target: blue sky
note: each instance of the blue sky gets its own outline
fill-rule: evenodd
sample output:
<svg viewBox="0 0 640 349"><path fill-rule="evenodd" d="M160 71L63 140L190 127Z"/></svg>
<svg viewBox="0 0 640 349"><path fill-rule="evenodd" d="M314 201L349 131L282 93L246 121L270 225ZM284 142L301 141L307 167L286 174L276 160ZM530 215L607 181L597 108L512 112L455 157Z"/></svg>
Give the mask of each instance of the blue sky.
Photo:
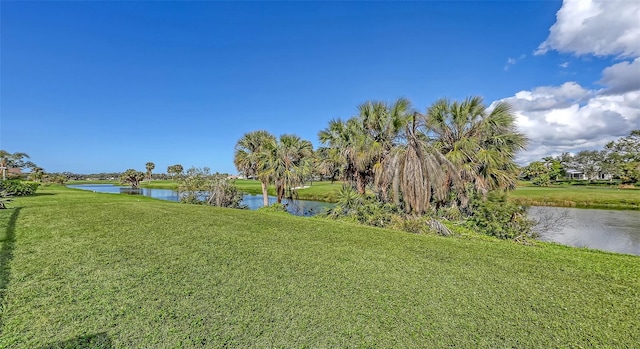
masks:
<svg viewBox="0 0 640 349"><path fill-rule="evenodd" d="M607 141L640 127L640 106L633 103L640 89L632 79L640 65L635 39L640 39L633 21L602 31L620 8L594 2L590 11L557 1L469 1L431 2L1 2L0 149L29 153L33 161L50 172L68 171L80 173L114 172L134 168L143 170L146 161L154 161L157 172L165 172L168 165L181 163L185 168L207 166L214 171L236 173L232 160L235 142L246 132L264 128L274 134L294 133L318 145L317 134L332 118L347 118L356 113L357 105L367 100L391 101L407 96L421 112L439 98L461 99L470 95L483 95L487 104L502 99L515 105L521 129L533 139L529 151L521 155L520 162L555 153L599 148ZM596 28L566 24L577 15L606 24ZM604 39L581 43L574 38L595 29ZM630 32L631 39L613 46L612 42ZM634 2L626 2L632 14L640 14ZM574 11L563 17L559 11Z"/></svg>

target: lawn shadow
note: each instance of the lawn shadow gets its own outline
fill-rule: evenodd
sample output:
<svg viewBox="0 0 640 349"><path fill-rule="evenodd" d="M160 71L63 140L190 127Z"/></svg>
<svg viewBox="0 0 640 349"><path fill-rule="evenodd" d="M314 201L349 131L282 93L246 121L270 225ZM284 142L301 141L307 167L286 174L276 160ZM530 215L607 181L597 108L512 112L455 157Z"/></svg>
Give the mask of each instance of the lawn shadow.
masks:
<svg viewBox="0 0 640 349"><path fill-rule="evenodd" d="M30 196L43 196L58 195L55 193L36 193L29 195Z"/></svg>
<svg viewBox="0 0 640 349"><path fill-rule="evenodd" d="M38 349L110 349L114 347L111 340L107 333L103 332L104 333L100 333L89 335L85 335L74 338L68 340L51 343Z"/></svg>
<svg viewBox="0 0 640 349"><path fill-rule="evenodd" d="M15 245L15 228L17 219L21 209L22 208L18 207L12 209L13 211L7 223L4 240L0 249L0 307L4 302L10 275L10 264L13 257L13 253ZM2 333L2 319L0 316L0 333Z"/></svg>

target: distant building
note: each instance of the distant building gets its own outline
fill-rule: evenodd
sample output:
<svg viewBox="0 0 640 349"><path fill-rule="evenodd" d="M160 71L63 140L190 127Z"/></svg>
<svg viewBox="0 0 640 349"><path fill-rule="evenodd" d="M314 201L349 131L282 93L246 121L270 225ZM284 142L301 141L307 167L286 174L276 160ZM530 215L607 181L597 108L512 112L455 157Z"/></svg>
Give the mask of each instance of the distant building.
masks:
<svg viewBox="0 0 640 349"><path fill-rule="evenodd" d="M18 176L22 174L21 168L12 167L14 168L9 167L8 169L7 167L7 175L10 176Z"/></svg>
<svg viewBox="0 0 640 349"><path fill-rule="evenodd" d="M566 178L570 179L579 180L589 180L589 179L583 171L573 169L569 169L567 170L566 171ZM611 180L613 177L613 175L602 171L599 171L595 177L590 179L595 180Z"/></svg>

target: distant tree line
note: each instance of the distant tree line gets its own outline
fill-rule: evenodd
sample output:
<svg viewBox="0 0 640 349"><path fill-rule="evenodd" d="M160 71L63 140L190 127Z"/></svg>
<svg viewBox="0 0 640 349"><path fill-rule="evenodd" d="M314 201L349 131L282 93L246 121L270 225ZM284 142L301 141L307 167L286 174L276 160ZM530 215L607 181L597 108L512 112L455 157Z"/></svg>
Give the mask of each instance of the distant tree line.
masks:
<svg viewBox="0 0 640 349"><path fill-rule="evenodd" d="M533 161L522 169L522 175L524 179L531 180L534 185L547 186L566 179L568 174L572 171L584 175L588 182L598 179L606 179L612 182L624 184L631 184L640 182L640 130L632 130L630 134L608 143L602 150L583 150L574 155L567 152L557 156L544 157L541 161Z"/></svg>

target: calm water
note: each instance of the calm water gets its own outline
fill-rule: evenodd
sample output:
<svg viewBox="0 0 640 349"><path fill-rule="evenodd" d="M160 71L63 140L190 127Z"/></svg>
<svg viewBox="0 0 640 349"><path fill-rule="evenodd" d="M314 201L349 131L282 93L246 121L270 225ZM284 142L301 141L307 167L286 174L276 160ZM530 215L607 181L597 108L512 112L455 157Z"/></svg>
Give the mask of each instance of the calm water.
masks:
<svg viewBox="0 0 640 349"><path fill-rule="evenodd" d="M529 212L533 218L552 219L558 220L546 231L541 234L541 240L555 242L576 247L586 247L614 252L640 255L640 211L603 210L548 207L532 207ZM295 200L291 202L286 202L288 211L293 214L303 216L310 216L330 208L333 204L314 201L300 200ZM142 195L169 201L178 201L178 196L176 192L168 189L154 189L142 188ZM114 193L120 193L125 188L112 185L69 185L69 187L99 192ZM245 195L241 203L253 210L262 207L262 195ZM269 197L269 204L277 202L275 197Z"/></svg>
<svg viewBox="0 0 640 349"><path fill-rule="evenodd" d="M285 204L289 213L301 216L309 216L317 214L333 206L329 203L305 200L294 200L292 201L284 200L282 204ZM86 185L69 185L67 187L105 193L126 193L131 188L116 186L109 184L88 184ZM172 201L178 201L178 193L172 190L167 189L139 188L141 195L163 200ZM249 209L254 210L262 207L263 201L262 195L245 195L240 203L246 205ZM276 203L276 197L269 196L269 204Z"/></svg>
<svg viewBox="0 0 640 349"><path fill-rule="evenodd" d="M614 252L640 255L640 211L618 210L583 209L551 207L531 207L529 213L534 218L560 217L558 223L548 231L541 234L541 240L555 242L576 247L586 247Z"/></svg>

